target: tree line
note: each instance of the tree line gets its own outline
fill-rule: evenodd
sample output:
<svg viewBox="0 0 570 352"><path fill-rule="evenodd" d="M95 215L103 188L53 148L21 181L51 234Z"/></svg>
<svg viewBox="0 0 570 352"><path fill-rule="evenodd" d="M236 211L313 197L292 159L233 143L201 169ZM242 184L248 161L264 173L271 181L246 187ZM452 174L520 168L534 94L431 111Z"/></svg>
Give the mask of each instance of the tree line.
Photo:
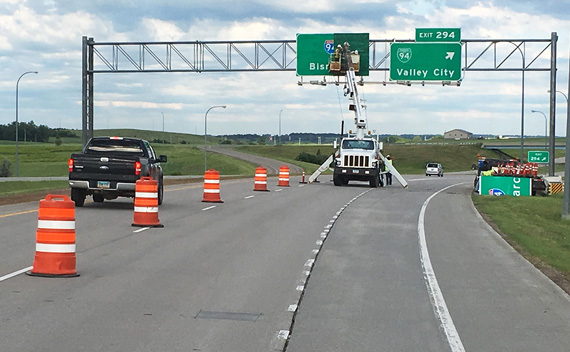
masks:
<svg viewBox="0 0 570 352"><path fill-rule="evenodd" d="M29 122L18 122L18 140L23 141L44 142L48 142L50 137L77 137L77 135L67 130L59 129L52 129L45 125L36 125L33 120ZM0 140L6 140L15 141L16 133L16 121L5 125L0 124Z"/></svg>

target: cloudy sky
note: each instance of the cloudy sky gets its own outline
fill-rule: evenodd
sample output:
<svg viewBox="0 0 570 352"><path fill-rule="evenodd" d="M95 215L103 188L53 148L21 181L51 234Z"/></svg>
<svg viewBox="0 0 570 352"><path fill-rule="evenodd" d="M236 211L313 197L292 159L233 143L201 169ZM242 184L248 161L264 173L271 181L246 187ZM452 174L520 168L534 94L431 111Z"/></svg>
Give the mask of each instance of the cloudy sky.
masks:
<svg viewBox="0 0 570 352"><path fill-rule="evenodd" d="M557 90L567 92L570 33L570 1L552 0L537 1L515 0L476 1L418 0L411 1L365 0L321 0L307 1L245 0L199 0L0 0L0 124L9 124L15 120L16 81L26 71L39 71L23 77L19 84L19 120L54 127L81 129L81 45L83 36L93 37L96 42L133 41L214 41L295 40L297 34L336 33L369 33L371 39L414 39L415 28L444 27L461 28L462 39L549 39L553 31L558 33ZM95 74L95 128L136 128L162 131L163 125L166 131L204 134L204 113L213 105L227 105L227 109L212 109L208 115L208 133L218 135L243 133L278 134L280 113L283 134L294 132L339 132L341 119L350 128L353 116L342 93L342 87L299 85L295 72L226 72L222 73ZM369 129L382 134L441 134L456 127L478 134L519 134L521 114L521 74L517 72L467 72L460 87L383 85L365 84L360 91L366 100ZM535 110L549 114L549 73L527 71L525 79L525 135L544 135L545 118ZM556 135L564 136L566 128L566 99L558 93ZM366 81L382 81L387 78L384 72L372 71ZM509 60L509 67L521 67L521 56L516 52ZM549 60L549 51L539 61Z"/></svg>

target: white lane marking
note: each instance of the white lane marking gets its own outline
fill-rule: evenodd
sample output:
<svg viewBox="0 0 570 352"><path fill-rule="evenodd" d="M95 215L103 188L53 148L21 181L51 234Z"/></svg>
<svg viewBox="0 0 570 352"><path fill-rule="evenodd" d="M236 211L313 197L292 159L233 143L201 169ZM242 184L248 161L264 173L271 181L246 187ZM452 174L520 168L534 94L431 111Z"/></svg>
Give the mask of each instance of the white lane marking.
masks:
<svg viewBox="0 0 570 352"><path fill-rule="evenodd" d="M283 189L279 189L275 190L275 192L281 192L282 190Z"/></svg>
<svg viewBox="0 0 570 352"><path fill-rule="evenodd" d="M286 340L289 336L289 331L287 330L280 330L278 333L278 334L277 338L281 340Z"/></svg>
<svg viewBox="0 0 570 352"><path fill-rule="evenodd" d="M135 233L136 233L144 231L149 229L149 227L145 227L138 229L132 232Z"/></svg>
<svg viewBox="0 0 570 352"><path fill-rule="evenodd" d="M295 312L297 310L298 306L297 304L291 304L293 305L289 305L288 310L290 312Z"/></svg>
<svg viewBox="0 0 570 352"><path fill-rule="evenodd" d="M430 200L443 191L461 184L459 183L444 188L431 195L423 204L420 213L418 223L418 231L420 251L421 262L428 291L436 316L440 323L445 333L447 340L452 352L464 352L465 350L462 343L447 307L442 293L440 288L430 259L425 236L425 212Z"/></svg>
<svg viewBox="0 0 570 352"><path fill-rule="evenodd" d="M249 199L254 197L254 195L249 195L251 196L247 196L243 199Z"/></svg>
<svg viewBox="0 0 570 352"><path fill-rule="evenodd" d="M34 266L30 266L6 275L0 277L0 282L4 281L11 278L21 274L34 268L32 267Z"/></svg>
<svg viewBox="0 0 570 352"><path fill-rule="evenodd" d="M201 209L204 211L212 209L216 207L215 205L213 206L208 207Z"/></svg>

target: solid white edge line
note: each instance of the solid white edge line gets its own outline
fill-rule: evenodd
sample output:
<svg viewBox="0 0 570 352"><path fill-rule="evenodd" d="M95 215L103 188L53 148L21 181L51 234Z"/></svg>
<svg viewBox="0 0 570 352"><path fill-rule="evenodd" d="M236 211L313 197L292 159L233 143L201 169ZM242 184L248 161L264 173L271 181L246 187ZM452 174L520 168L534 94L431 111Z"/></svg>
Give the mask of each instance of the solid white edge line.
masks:
<svg viewBox="0 0 570 352"><path fill-rule="evenodd" d="M30 266L25 268L9 274L0 277L0 282L4 281L11 278L21 274L34 268L32 267L34 266Z"/></svg>
<svg viewBox="0 0 570 352"><path fill-rule="evenodd" d="M431 199L443 191L461 184L461 183L448 186L432 194L423 204L420 213L418 223L418 232L420 251L420 258L428 291L436 316L440 323L445 333L447 340L452 352L464 352L465 350L447 307L430 260L425 234L425 229L424 225L425 219L425 212Z"/></svg>

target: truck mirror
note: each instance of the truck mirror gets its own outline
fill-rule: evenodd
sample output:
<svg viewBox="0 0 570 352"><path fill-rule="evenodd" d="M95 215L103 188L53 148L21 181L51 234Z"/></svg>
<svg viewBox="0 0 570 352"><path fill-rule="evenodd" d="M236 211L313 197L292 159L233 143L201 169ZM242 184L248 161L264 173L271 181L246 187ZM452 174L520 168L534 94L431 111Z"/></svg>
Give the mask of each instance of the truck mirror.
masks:
<svg viewBox="0 0 570 352"><path fill-rule="evenodd" d="M160 155L158 161L162 163L165 162L163 163L167 162L167 156L165 155Z"/></svg>

